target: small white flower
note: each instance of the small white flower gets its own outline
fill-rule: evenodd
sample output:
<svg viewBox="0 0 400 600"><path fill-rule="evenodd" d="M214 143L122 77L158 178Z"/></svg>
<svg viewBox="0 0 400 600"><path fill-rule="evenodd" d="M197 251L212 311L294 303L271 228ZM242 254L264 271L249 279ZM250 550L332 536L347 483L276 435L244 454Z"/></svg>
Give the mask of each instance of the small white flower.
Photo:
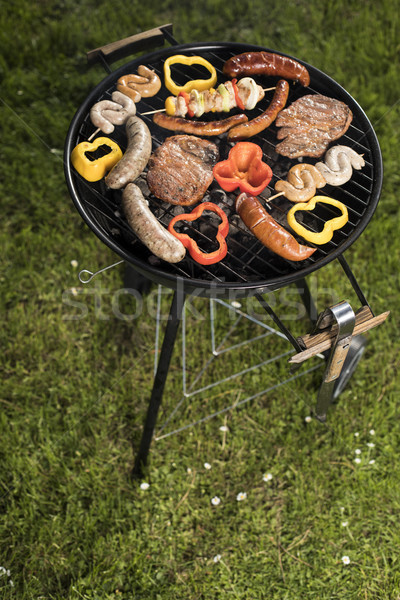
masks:
<svg viewBox="0 0 400 600"><path fill-rule="evenodd" d="M213 561L215 563L221 562L220 561L222 557L221 554L218 554L214 556Z"/></svg>
<svg viewBox="0 0 400 600"><path fill-rule="evenodd" d="M343 521L341 524L342 527L347 527L348 525L348 521Z"/></svg>
<svg viewBox="0 0 400 600"><path fill-rule="evenodd" d="M268 482L272 480L273 479L273 475L270 473L265 473L263 476L263 480L264 482Z"/></svg>
<svg viewBox="0 0 400 600"><path fill-rule="evenodd" d="M354 435L356 437L360 436L359 435L359 432L355 432Z"/></svg>
<svg viewBox="0 0 400 600"><path fill-rule="evenodd" d="M187 473L190 474L192 473L192 470L189 466L187 469Z"/></svg>
<svg viewBox="0 0 400 600"><path fill-rule="evenodd" d="M77 296L78 295L78 291L76 287L72 287L71 289L70 287L70 291L73 296Z"/></svg>
<svg viewBox="0 0 400 600"><path fill-rule="evenodd" d="M12 587L14 587L14 583L10 578L9 583L9 585Z"/></svg>
<svg viewBox="0 0 400 600"><path fill-rule="evenodd" d="M242 501L246 499L247 497L247 493L245 492L241 492L237 494L236 500L238 501Z"/></svg>
<svg viewBox="0 0 400 600"><path fill-rule="evenodd" d="M375 459L371 459L369 462L370 465L376 464L374 463L376 462Z"/></svg>
<svg viewBox="0 0 400 600"><path fill-rule="evenodd" d="M3 566L0 566L0 578L3 575L5 575L7 571L6 570Z"/></svg>
<svg viewBox="0 0 400 600"><path fill-rule="evenodd" d="M304 420L306 423L310 423L312 421L312 417L310 416L306 416Z"/></svg>
<svg viewBox="0 0 400 600"><path fill-rule="evenodd" d="M344 512L345 508L346 507L341 506L343 507L340 507L340 511L343 512Z"/></svg>
<svg viewBox="0 0 400 600"><path fill-rule="evenodd" d="M375 430L373 429L372 428L369 432L370 435L375 435Z"/></svg>
<svg viewBox="0 0 400 600"><path fill-rule="evenodd" d="M355 458L354 461L356 464L360 464L361 463L361 459L359 458Z"/></svg>
<svg viewBox="0 0 400 600"><path fill-rule="evenodd" d="M369 448L373 448L375 447L375 443L371 442L367 443L367 445Z"/></svg>
<svg viewBox="0 0 400 600"><path fill-rule="evenodd" d="M215 506L219 505L221 501L219 497L215 496L211 499L211 503Z"/></svg>
<svg viewBox="0 0 400 600"><path fill-rule="evenodd" d="M150 484L146 482L144 482L140 484L140 489L145 490L147 490L150 486Z"/></svg>
<svg viewBox="0 0 400 600"><path fill-rule="evenodd" d="M351 562L349 557L347 556L343 556L341 559L344 565L347 565L351 563L349 562Z"/></svg>
<svg viewBox="0 0 400 600"><path fill-rule="evenodd" d="M212 468L210 463L206 462L204 463L204 467L206 470L210 470Z"/></svg>
<svg viewBox="0 0 400 600"><path fill-rule="evenodd" d="M73 268L77 268L78 266L78 261L74 259L70 261L70 263Z"/></svg>
<svg viewBox="0 0 400 600"><path fill-rule="evenodd" d="M228 427L225 425L223 425L219 427L220 431L225 432L229 431Z"/></svg>
<svg viewBox="0 0 400 600"><path fill-rule="evenodd" d="M360 453L361 455L361 450L360 449L356 449L355 452L355 454L359 455Z"/></svg>

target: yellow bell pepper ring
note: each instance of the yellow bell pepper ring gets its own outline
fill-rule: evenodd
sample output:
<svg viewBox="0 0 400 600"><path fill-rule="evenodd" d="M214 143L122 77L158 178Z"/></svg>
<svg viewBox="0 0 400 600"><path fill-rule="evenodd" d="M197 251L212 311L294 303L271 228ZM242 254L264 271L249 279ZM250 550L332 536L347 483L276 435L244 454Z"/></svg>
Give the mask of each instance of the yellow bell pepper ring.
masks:
<svg viewBox="0 0 400 600"><path fill-rule="evenodd" d="M189 93L194 89L201 91L209 89L217 82L217 75L216 70L210 62L200 56L173 55L173 56L167 58L164 63L164 81L165 85L170 92L176 96L181 92ZM185 85L181 86L177 85L173 80L171 74L171 64L196 65L200 65L205 67L211 74L210 78L206 79L200 79L188 81Z"/></svg>
<svg viewBox="0 0 400 600"><path fill-rule="evenodd" d="M88 181L93 182L101 180L123 156L122 151L116 142L107 137L98 137L93 142L85 141L80 143L72 150L71 157L72 164L78 173ZM94 160L90 160L86 153L93 152L104 145L110 148L110 152Z"/></svg>
<svg viewBox="0 0 400 600"><path fill-rule="evenodd" d="M319 245L325 244L332 239L334 231L339 229L347 223L348 219L348 213L347 208L342 202L323 196L315 196L307 202L299 203L295 204L289 211L287 215L287 220L290 227L306 241ZM328 204L336 207L340 210L342 214L327 221L324 226L323 230L320 232L313 232L301 225L295 218L295 213L299 211L312 211L318 202Z"/></svg>

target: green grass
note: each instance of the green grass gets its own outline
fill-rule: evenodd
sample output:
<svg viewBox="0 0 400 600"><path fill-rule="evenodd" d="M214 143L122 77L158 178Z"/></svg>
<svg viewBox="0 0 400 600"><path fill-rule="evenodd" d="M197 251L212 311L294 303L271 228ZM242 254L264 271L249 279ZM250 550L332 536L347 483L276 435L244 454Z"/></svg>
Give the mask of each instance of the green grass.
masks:
<svg viewBox="0 0 400 600"><path fill-rule="evenodd" d="M397 600L400 596L399 398L399 199L399 4L393 0L320 2L290 1L284 3L207 1L192 3L89 2L16 0L0 12L1 143L1 216L2 390L0 400L0 598L24 600L127 600L140 599ZM72 205L64 180L62 156L65 137L76 108L105 74L100 65L87 70L84 56L89 49L173 21L174 35L181 42L222 40L260 44L302 58L330 75L351 92L374 124L382 149L385 173L382 197L371 223L346 256L376 314L391 309L390 321L369 333L367 350L351 382L329 414L327 424L305 420L314 408L321 372L316 371L215 418L153 443L144 479L150 486L146 491L129 478L152 383L155 325L155 290L146 298L140 318L116 318L116 293L123 287L121 266L107 272L83 288L76 277L81 267L93 270L114 263L117 257L90 232ZM184 402L170 429L182 427L243 399L287 376L286 361L228 382L213 394L202 393ZM338 265L332 264L309 278L321 311L332 300L348 299L357 306L354 293ZM193 309L206 313L207 302L197 299L188 318L188 376L191 382L210 352L208 331ZM273 339L225 354L214 363L218 377L261 360L286 343ZM181 354L177 345L167 384L161 419L165 419L181 398ZM231 340L236 342L258 332L244 322ZM217 333L219 340L233 319L221 310ZM285 310L287 297L277 291L273 298L291 320L297 309ZM137 309L133 298L121 298L119 308L129 316ZM309 328L306 319L287 322L302 334ZM168 308L170 293L162 295L163 315ZM221 501L217 507L210 500L217 495Z"/></svg>

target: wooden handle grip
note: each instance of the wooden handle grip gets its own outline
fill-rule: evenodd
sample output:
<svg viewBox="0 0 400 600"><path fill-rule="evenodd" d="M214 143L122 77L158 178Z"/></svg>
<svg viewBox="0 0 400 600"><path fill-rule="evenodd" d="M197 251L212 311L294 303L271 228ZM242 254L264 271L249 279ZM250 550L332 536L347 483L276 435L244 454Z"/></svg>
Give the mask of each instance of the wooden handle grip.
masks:
<svg viewBox="0 0 400 600"><path fill-rule="evenodd" d="M93 62L98 59L100 55L107 58L110 63L128 55L158 45L163 45L166 38L166 34L172 35L172 24L169 23L147 31L136 34L118 41L116 41L92 50L87 53L87 59L89 63Z"/></svg>
<svg viewBox="0 0 400 600"><path fill-rule="evenodd" d="M324 337L316 344L309 347L305 350L291 357L289 361L291 363L300 363L309 358L325 351L331 347L334 337L327 332ZM353 332L353 336L359 335L381 324L386 320L390 313L390 311L386 311L380 315L369 319L360 323L357 322Z"/></svg>

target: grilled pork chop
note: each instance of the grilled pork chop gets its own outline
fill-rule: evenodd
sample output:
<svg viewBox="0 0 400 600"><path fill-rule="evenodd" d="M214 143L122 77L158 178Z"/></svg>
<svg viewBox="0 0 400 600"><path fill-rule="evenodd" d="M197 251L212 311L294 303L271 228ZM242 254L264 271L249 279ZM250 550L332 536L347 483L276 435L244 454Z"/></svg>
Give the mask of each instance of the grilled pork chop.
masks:
<svg viewBox="0 0 400 600"><path fill-rule="evenodd" d="M283 140L276 147L277 153L290 158L296 158L301 156L322 157L330 142L339 138L346 132L353 118L352 113L348 106L341 101L318 94L304 95L294 102L287 108L281 111L276 120L276 126L280 128L277 134L278 139Z"/></svg>
<svg viewBox="0 0 400 600"><path fill-rule="evenodd" d="M175 135L167 138L163 144L157 148L150 158L148 165L147 181L150 191L158 198L175 205L190 206L203 198L213 179L213 168L219 157L218 147L213 142L189 135Z"/></svg>

